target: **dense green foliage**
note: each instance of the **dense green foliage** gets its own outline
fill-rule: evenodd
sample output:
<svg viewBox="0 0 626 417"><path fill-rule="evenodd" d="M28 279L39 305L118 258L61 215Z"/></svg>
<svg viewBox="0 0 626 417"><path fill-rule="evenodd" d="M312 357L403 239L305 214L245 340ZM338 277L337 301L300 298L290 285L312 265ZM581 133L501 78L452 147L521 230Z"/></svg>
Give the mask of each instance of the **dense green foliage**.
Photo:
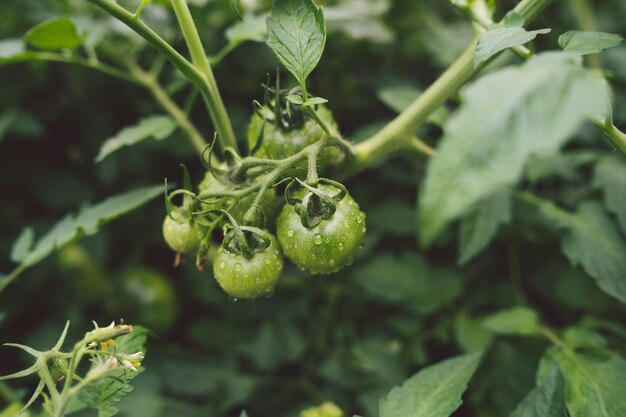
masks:
<svg viewBox="0 0 626 417"><path fill-rule="evenodd" d="M626 55L623 0L514 1L322 0L218 0L5 0L0 3L0 151L0 341L20 344L0 348L0 374L25 378L0 382L0 417L15 416L27 404L24 416L158 416L445 417L621 417L626 415L626 173ZM95 327L118 319L135 326ZM72 376L76 352L84 357ZM58 332L69 319L69 335Z"/></svg>

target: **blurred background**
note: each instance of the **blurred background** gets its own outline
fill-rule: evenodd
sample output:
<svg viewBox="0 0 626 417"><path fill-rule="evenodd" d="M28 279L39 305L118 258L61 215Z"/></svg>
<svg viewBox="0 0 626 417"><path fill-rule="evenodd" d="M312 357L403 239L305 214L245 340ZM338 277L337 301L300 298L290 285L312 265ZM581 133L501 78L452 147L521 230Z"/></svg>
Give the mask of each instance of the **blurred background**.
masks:
<svg viewBox="0 0 626 417"><path fill-rule="evenodd" d="M397 158L350 179L346 184L367 215L367 239L353 266L332 276L312 277L288 265L274 296L249 302L230 300L218 287L209 268L200 273L190 261L174 269L174 256L162 240L161 225L166 209L159 198L107 226L96 235L67 246L21 276L0 294L0 342L19 342L44 350L53 344L67 319L71 321L70 342L91 328L91 319L103 325L120 318L153 329L144 372L135 382L136 391L119 405L122 417L235 416L245 407L251 417L296 416L303 409L330 399L350 415L377 416L379 398L423 366L485 344L486 337L472 318L525 298L542 311L542 319L555 326L571 324L588 315L625 321L623 309L596 288L591 280L559 254L557 237L528 219L507 226L487 252L465 267L456 267L456 237L453 229L430 251L420 251L416 242L415 201L425 159ZM0 60L0 270L5 274L14 267L8 256L12 243L24 225L32 225L38 236L86 202L96 202L139 186L181 180L180 163L186 164L197 184L205 172L197 154L180 129L165 140L149 140L121 150L99 163L93 162L103 141L146 116L164 113L146 89L82 66L64 63L28 62L2 65ZM471 24L448 3L419 0L317 0L325 7L329 33L323 58L309 80L310 90L327 99L343 134L354 141L365 138L389 120L457 58L472 36ZM87 31L102 60L114 64L124 56L133 56L147 69L158 55L141 40L85 0L3 0L0 4L0 39L19 38L32 26L51 17L68 16ZM458 416L507 416L533 385L536 364L546 345L541 341L505 338L493 343ZM254 99L262 100L266 73L274 74L278 63L263 42L246 41L215 65L215 74L238 137L244 139ZM188 0L210 56L231 48L226 32L239 23L227 0ZM575 0L556 2L531 27L551 27L553 32L537 40L536 50L556 49L559 34L582 25ZM535 186L566 201L591 177L585 167L554 174L554 165L538 165ZM609 49L601 58L615 91L615 124L626 119L626 47ZM592 1L594 29L625 35L626 2L622 0ZM167 2L154 0L142 13L142 18L183 52L185 48ZM191 88L166 64L159 81L182 106ZM0 385L0 408L34 389L35 379ZM10 348L0 347L0 375L28 366L29 358ZM608 150L599 133L588 126L568 147ZM199 99L189 105L191 118L205 137L212 137L212 127L203 103ZM418 133L433 145L442 134L441 119L457 104L453 102ZM247 19L261 16L271 8L270 0L241 0ZM514 1L496 1L497 18L515 5ZM518 61L506 53L487 70ZM139 2L123 1L132 11Z"/></svg>

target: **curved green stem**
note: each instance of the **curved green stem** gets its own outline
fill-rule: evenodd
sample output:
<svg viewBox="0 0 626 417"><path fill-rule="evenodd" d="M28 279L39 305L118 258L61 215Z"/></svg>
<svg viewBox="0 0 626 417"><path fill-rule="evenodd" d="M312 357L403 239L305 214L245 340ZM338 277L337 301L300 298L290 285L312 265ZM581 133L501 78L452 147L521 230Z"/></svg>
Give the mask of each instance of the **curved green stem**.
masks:
<svg viewBox="0 0 626 417"><path fill-rule="evenodd" d="M176 15L178 20L190 53L193 63L203 75L205 79L204 88L206 92L204 96L212 118L218 132L218 139L223 149L230 146L236 150L238 149L236 138L216 82L208 59L189 9L185 0L171 0Z"/></svg>
<svg viewBox="0 0 626 417"><path fill-rule="evenodd" d="M459 58L426 90L407 108L375 135L360 143L354 147L355 165L349 169L352 173L361 170L404 146L397 143L405 141L426 121L428 117L461 87L475 76L486 64L485 63L477 68L473 68L473 61L476 39L475 37ZM522 0L514 9L524 20L527 24L534 20L552 0Z"/></svg>
<svg viewBox="0 0 626 417"><path fill-rule="evenodd" d="M616 147L618 149L626 156L626 134L619 129L612 123L607 123L604 119L593 118L592 121Z"/></svg>
<svg viewBox="0 0 626 417"><path fill-rule="evenodd" d="M155 99L172 117L181 129L185 132L191 143L200 154L203 152L207 145L207 143L202 135L195 126L189 119L187 115L172 99L160 84L153 74L145 71L133 63L128 66L132 75L145 87L150 91Z"/></svg>
<svg viewBox="0 0 626 417"><path fill-rule="evenodd" d="M204 84L204 78L201 72L190 62L186 59L159 35L139 19L135 18L134 14L130 12L113 1L109 0L86 0L98 6L114 17L121 21L151 44L160 53L177 68L195 85L200 89Z"/></svg>

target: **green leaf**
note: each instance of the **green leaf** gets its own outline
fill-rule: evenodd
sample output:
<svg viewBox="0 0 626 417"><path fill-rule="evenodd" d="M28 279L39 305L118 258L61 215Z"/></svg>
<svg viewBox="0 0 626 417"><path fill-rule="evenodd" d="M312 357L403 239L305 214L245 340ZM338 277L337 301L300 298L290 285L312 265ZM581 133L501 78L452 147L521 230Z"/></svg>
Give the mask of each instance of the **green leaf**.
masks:
<svg viewBox="0 0 626 417"><path fill-rule="evenodd" d="M87 405L98 410L98 417L110 417L117 414L118 410L114 405L118 403L134 390L134 389L128 382L142 372L144 368L140 368L137 372L130 370L120 369L115 371L112 376L100 381L86 386L79 394L79 399Z"/></svg>
<svg viewBox="0 0 626 417"><path fill-rule="evenodd" d="M459 232L459 264L465 264L485 249L496 234L500 225L510 222L511 218L511 203L510 190L506 189L497 191L483 200L479 202L462 217Z"/></svg>
<svg viewBox="0 0 626 417"><path fill-rule="evenodd" d="M242 21L235 23L226 30L225 36L229 43L233 45L238 45L246 41L263 42L266 40L267 34L266 22L267 16L266 14L256 15L246 14Z"/></svg>
<svg viewBox="0 0 626 417"><path fill-rule="evenodd" d="M617 34L598 32L569 31L559 36L558 41L559 45L564 51L582 55L599 53L606 49L621 45L624 39L623 37Z"/></svg>
<svg viewBox="0 0 626 417"><path fill-rule="evenodd" d="M363 262L353 267L350 271L350 277L353 282L381 300L393 304L402 304L422 314L427 314L448 303L461 294L462 283L458 274L452 270L431 267L423 257L413 252L407 252L396 255L392 255L388 253L382 253L373 258L368 262Z"/></svg>
<svg viewBox="0 0 626 417"><path fill-rule="evenodd" d="M454 333L457 344L466 352L473 352L485 350L489 346L493 339L493 334L482 326L480 322L464 315L460 315L455 322Z"/></svg>
<svg viewBox="0 0 626 417"><path fill-rule="evenodd" d="M562 333L562 338L566 345L572 349L603 349L607 347L607 340L600 334L588 328L577 326L573 326L568 328Z"/></svg>
<svg viewBox="0 0 626 417"><path fill-rule="evenodd" d="M95 161L100 162L105 158L116 151L125 146L129 146L134 145L144 140L151 138L158 140L162 140L168 137L173 133L177 126L176 122L170 116L158 115L154 115L142 119L135 125L123 129L114 136L106 140L102 145Z"/></svg>
<svg viewBox="0 0 626 417"><path fill-rule="evenodd" d="M395 38L395 32L385 23L385 15L392 6L391 0L345 0L324 6L324 13L327 24L328 31L340 32L353 39L358 40L364 40L376 44L387 44L393 42Z"/></svg>
<svg viewBox="0 0 626 417"><path fill-rule="evenodd" d="M563 379L559 371L558 366L553 365L546 374L537 381L537 385L519 404L509 417L565 417L566 415L563 392Z"/></svg>
<svg viewBox="0 0 626 417"><path fill-rule="evenodd" d="M32 247L34 239L34 232L33 227L27 226L23 228L18 237L15 241L11 249L10 259L14 262L18 263L25 259L29 251Z"/></svg>
<svg viewBox="0 0 626 417"><path fill-rule="evenodd" d="M566 217L564 226L568 229L561 237L561 248L572 265L581 265L587 274L592 277L603 291L626 304L626 243L617 230L615 225L600 205L595 202L585 202L579 205L576 214Z"/></svg>
<svg viewBox="0 0 626 417"><path fill-rule="evenodd" d="M243 21L243 17L239 8L240 0L230 0L231 7L235 12L241 21L242 19Z"/></svg>
<svg viewBox="0 0 626 417"><path fill-rule="evenodd" d="M144 371L144 368L140 368L136 371L120 368L112 376L100 381L88 385L79 393L79 397L82 402L90 407L98 409L98 417L109 417L117 414L118 409L114 406L135 389L129 384L134 378ZM133 332L120 336L115 339L116 344L115 353L132 354L140 351L145 353L145 345L147 338L148 330L140 326L134 326Z"/></svg>
<svg viewBox="0 0 626 417"><path fill-rule="evenodd" d="M594 173L594 184L602 189L604 193L604 203L607 209L616 215L623 232L626 232L626 162L623 157L605 157L596 165Z"/></svg>
<svg viewBox="0 0 626 417"><path fill-rule="evenodd" d="M302 96L297 94L287 95L287 100L297 105L302 105L304 102Z"/></svg>
<svg viewBox="0 0 626 417"><path fill-rule="evenodd" d="M320 97L310 97L309 99L302 104L305 106L314 106L323 104L328 103L328 100L324 98Z"/></svg>
<svg viewBox="0 0 626 417"><path fill-rule="evenodd" d="M479 38L475 51L473 66L476 68L482 63L488 60L498 53L506 49L522 45L535 39L539 35L548 33L552 30L548 28L528 31L522 27L515 26L511 27L499 27L491 29L485 33Z"/></svg>
<svg viewBox="0 0 626 417"><path fill-rule="evenodd" d="M525 307L513 307L513 308L502 310L483 319L482 322L483 327L495 333L509 335L531 335L538 334L540 330L539 318L535 310Z"/></svg>
<svg viewBox="0 0 626 417"><path fill-rule="evenodd" d="M60 18L54 18L43 22L30 29L24 36L24 40L30 45L40 49L49 50L74 49L83 43L83 38L78 34L74 22L65 16Z"/></svg>
<svg viewBox="0 0 626 417"><path fill-rule="evenodd" d="M449 359L428 367L422 370L410 378L400 387L393 388L385 399L380 400L380 417L446 417L453 413L462 403L461 397L467 386L480 361L481 353L477 352Z"/></svg>
<svg viewBox="0 0 626 417"><path fill-rule="evenodd" d="M270 15L267 20L268 39L267 44L274 52L280 61L294 76L304 91L305 80L319 62L323 51L326 39L326 28L322 9L317 7L312 0L275 0Z"/></svg>
<svg viewBox="0 0 626 417"><path fill-rule="evenodd" d="M608 91L606 83L580 67L579 60L562 53L549 53L539 55L520 67L508 68L485 76L469 87L464 94L465 101L458 112L447 123L446 132L436 155L430 161L419 198L419 228L422 245L430 244L448 223L470 210L475 203L504 187L514 185L522 175L525 163L531 155L552 155L577 131L588 115L598 115L606 111Z"/></svg>
<svg viewBox="0 0 626 417"><path fill-rule="evenodd" d="M69 214L57 223L43 236L37 241L32 249L25 254L19 266L10 274L0 281L0 292L26 268L34 265L44 259L55 250L65 245L73 242L85 236L94 235L105 224L139 207L158 196L162 196L163 190L163 185L156 185L138 188L110 198L92 206L85 206L76 214Z"/></svg>
<svg viewBox="0 0 626 417"><path fill-rule="evenodd" d="M565 383L565 400L567 408L571 417L620 417L626 415L626 385L623 380L626 373L626 360L613 355L601 355L590 353L576 353L569 349L566 353L562 351L555 356L560 367Z"/></svg>
<svg viewBox="0 0 626 417"><path fill-rule="evenodd" d="M115 340L117 347L116 352L131 354L141 351L145 353L146 351L145 346L149 332L149 330L142 326L134 325L132 332L118 337Z"/></svg>

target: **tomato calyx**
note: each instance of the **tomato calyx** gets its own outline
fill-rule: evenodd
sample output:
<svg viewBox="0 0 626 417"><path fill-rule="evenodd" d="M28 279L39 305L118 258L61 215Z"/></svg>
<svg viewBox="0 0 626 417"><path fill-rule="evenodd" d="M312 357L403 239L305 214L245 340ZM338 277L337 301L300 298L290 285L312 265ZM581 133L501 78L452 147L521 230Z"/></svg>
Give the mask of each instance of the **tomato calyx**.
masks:
<svg viewBox="0 0 626 417"><path fill-rule="evenodd" d="M226 252L243 255L247 259L252 259L256 253L262 252L271 245L271 238L268 232L258 227L252 226L240 226L234 218L226 211L221 212L227 217L229 221L224 227L224 238L222 243L222 247Z"/></svg>
<svg viewBox="0 0 626 417"><path fill-rule="evenodd" d="M341 183L325 178L319 178L315 184L310 185L296 178L287 185L285 192L285 197L288 204L294 207L295 212L299 215L302 225L307 228L313 228L324 220L330 219L336 211L337 205L347 194L347 189ZM326 184L338 189L338 192L332 195L324 191L317 187L319 183ZM308 191L302 198L298 197L297 189L304 189Z"/></svg>

